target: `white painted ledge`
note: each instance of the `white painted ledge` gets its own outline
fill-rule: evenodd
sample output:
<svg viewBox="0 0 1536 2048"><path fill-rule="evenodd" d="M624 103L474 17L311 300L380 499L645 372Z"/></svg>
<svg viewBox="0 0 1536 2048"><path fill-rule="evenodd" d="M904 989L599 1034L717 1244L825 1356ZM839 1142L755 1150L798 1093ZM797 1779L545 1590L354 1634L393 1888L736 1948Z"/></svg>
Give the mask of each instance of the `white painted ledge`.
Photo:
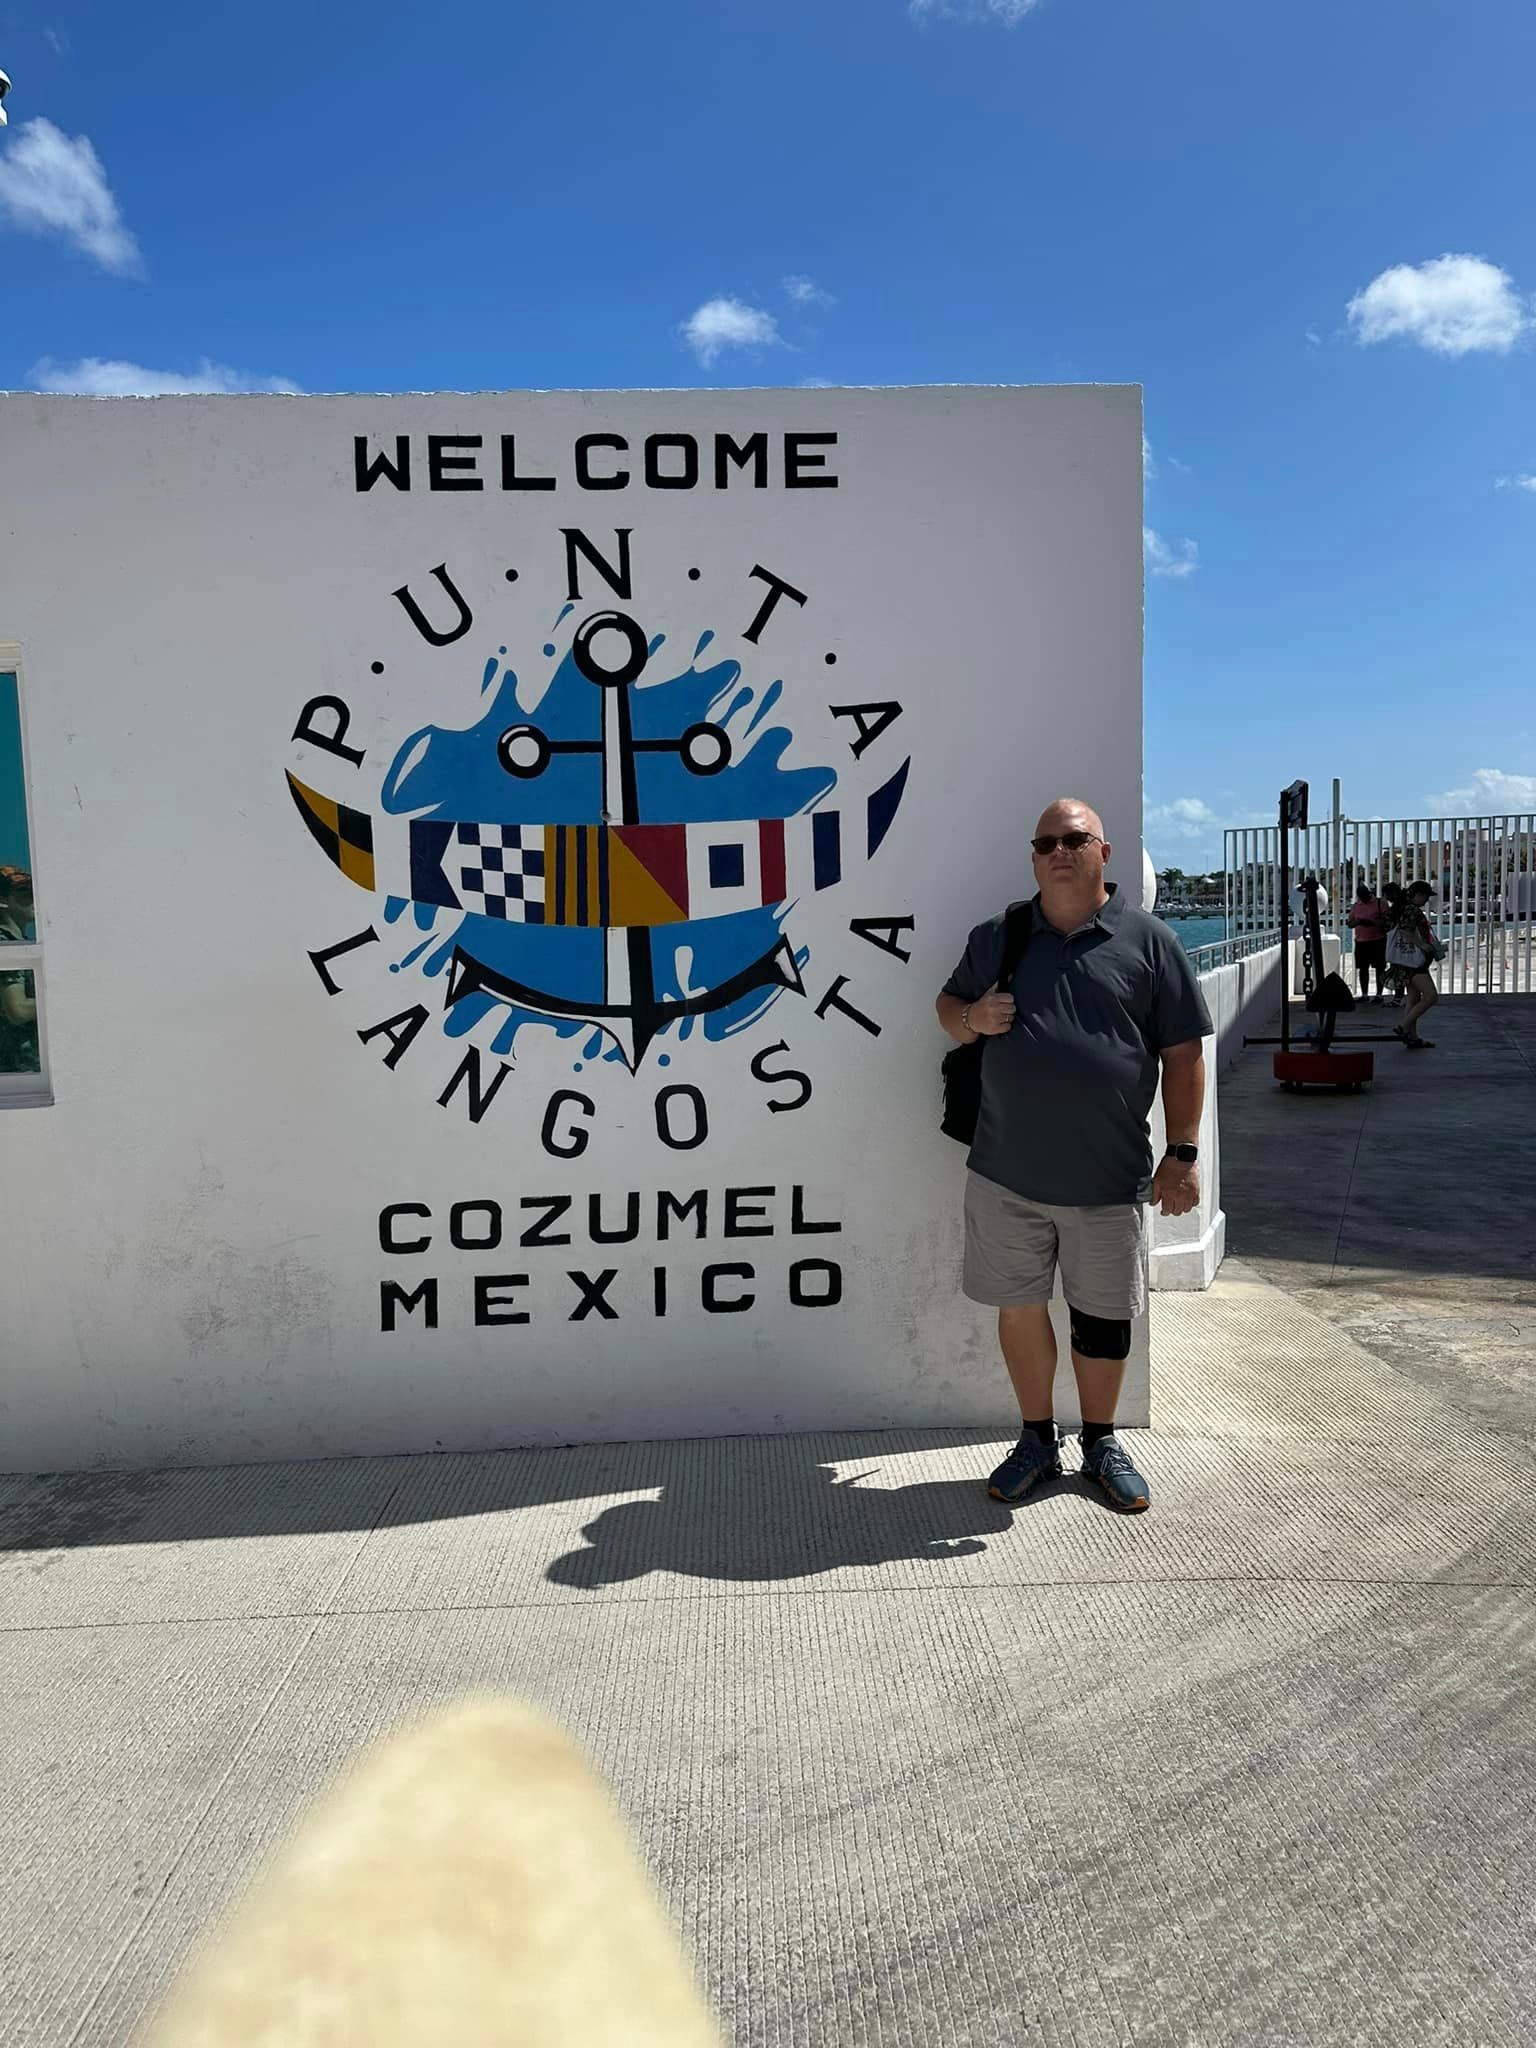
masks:
<svg viewBox="0 0 1536 2048"><path fill-rule="evenodd" d="M1149 1288L1157 1292L1203 1291L1211 1285L1225 1253L1225 1212L1218 1207L1198 1237L1174 1243L1154 1243L1149 1254Z"/></svg>

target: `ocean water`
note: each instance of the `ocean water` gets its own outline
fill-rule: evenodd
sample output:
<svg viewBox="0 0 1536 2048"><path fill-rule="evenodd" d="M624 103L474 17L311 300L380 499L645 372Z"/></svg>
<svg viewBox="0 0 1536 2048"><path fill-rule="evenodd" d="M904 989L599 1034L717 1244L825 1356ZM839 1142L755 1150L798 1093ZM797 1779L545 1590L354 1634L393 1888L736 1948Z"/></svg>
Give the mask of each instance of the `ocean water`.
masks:
<svg viewBox="0 0 1536 2048"><path fill-rule="evenodd" d="M1168 921L1170 928L1187 951L1203 946L1223 941L1227 935L1225 918L1218 916L1201 918L1184 918Z"/></svg>

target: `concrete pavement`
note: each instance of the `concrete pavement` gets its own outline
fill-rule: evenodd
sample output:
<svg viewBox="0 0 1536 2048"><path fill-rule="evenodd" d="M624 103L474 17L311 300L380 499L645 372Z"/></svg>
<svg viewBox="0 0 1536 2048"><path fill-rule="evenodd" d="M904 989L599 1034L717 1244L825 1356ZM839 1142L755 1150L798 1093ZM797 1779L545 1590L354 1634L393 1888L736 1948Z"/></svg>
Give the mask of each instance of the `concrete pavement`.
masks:
<svg viewBox="0 0 1536 2048"><path fill-rule="evenodd" d="M1223 1192L1232 1251L1426 1388L1490 1424L1536 1441L1533 1368L1536 1364L1536 997L1484 996L1445 998L1423 1022L1435 1049L1413 1055L1395 1045L1376 1047L1376 1082L1359 1097L1320 1092L1278 1096L1264 1056L1254 1050L1222 1079ZM1341 1030L1389 1030L1402 1011L1369 1006L1345 1019Z"/></svg>
<svg viewBox="0 0 1536 2048"><path fill-rule="evenodd" d="M1155 1493L1151 1513L1122 1519L1071 1476L1014 1513L990 1503L980 1481L1010 1435L1001 1398L997 1432L737 1440L0 1481L0 1663L7 1737L0 1760L0 2036L9 2048L96 2048L125 2043L211 1919L356 1748L426 1707L483 1687L528 1696L570 1726L608 1776L732 2039L768 2044L1264 2044L1527 2044L1536 2030L1536 1712L1531 1515L1536 1462L1507 1365L1510 1413L1396 1345L1366 1345L1323 1303L1341 1263L1303 1256L1298 1292L1260 1270L1284 1262L1280 1221L1229 1190L1234 1257L1210 1294L1154 1296L1153 1430L1126 1436ZM1294 1146L1297 1101L1268 1093L1250 1060L1233 1081L1252 1144ZM1469 1083L1460 1098L1503 1124L1512 1098ZM1404 1267L1371 1268L1383 1292Z"/></svg>

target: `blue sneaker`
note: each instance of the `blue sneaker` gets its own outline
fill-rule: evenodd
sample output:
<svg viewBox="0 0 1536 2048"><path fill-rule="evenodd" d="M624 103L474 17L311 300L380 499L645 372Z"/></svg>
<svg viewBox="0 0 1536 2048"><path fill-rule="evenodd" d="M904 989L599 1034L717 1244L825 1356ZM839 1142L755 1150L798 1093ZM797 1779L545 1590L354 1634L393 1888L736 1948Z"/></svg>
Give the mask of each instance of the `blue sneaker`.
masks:
<svg viewBox="0 0 1536 2048"><path fill-rule="evenodd" d="M1040 1438L1030 1429L1024 1432L1015 1448L990 1476L988 1490L991 1498L1009 1504L1018 1504L1040 1481L1063 1477L1057 1432L1053 1424L1048 1440Z"/></svg>
<svg viewBox="0 0 1536 2048"><path fill-rule="evenodd" d="M1091 1447L1086 1446L1080 1433L1078 1440L1083 1447L1082 1475L1099 1486L1114 1507L1123 1512L1142 1512L1152 1504L1148 1482L1136 1469L1124 1447L1113 1434L1101 1438Z"/></svg>

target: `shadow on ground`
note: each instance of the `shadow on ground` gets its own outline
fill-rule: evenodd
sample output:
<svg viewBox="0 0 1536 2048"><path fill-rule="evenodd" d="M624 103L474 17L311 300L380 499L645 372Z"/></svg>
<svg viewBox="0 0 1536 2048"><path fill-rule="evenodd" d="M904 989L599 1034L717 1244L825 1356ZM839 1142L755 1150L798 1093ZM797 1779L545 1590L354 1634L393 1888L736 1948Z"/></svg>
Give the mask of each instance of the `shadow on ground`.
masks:
<svg viewBox="0 0 1536 2048"><path fill-rule="evenodd" d="M879 1466L842 1477L830 1465L799 1466L782 1482L727 1499L671 1488L655 1501L628 1501L606 1509L581 1529L586 1545L555 1560L545 1573L550 1582L581 1590L594 1590L658 1571L715 1580L757 1581L800 1577L848 1566L873 1566L904 1559L972 1556L986 1550L985 1537L1003 1534L1015 1519L1061 1491L1087 1491L1107 1514L1115 1512L1085 1480L1073 1473L1039 1486L1017 1509L994 1502L985 1491L986 1459L973 1479L929 1482L894 1488L861 1485Z"/></svg>
<svg viewBox="0 0 1536 2048"><path fill-rule="evenodd" d="M989 1500L984 1483L1011 1430L915 1431L708 1440L139 1472L62 1474L0 1480L0 1552L24 1553L122 1545L234 1540L384 1529L648 1492L657 1497L606 1505L583 1530L588 1543L549 1568L555 1582L590 1589L662 1570L725 1579L772 1578L900 1558L971 1554L1010 1525L1012 1511ZM890 1461L930 1450L975 1449L975 1479L897 1486L870 1484ZM1038 1489L1028 1506L1062 1489L1087 1485L1073 1476Z"/></svg>

